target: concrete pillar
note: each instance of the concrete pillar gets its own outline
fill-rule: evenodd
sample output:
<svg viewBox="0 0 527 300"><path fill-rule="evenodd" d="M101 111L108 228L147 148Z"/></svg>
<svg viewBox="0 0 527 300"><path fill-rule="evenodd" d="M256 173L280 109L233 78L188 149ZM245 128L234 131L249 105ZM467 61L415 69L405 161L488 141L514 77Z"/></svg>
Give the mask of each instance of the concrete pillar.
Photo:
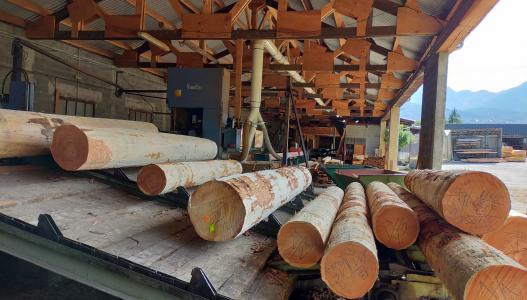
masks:
<svg viewBox="0 0 527 300"><path fill-rule="evenodd" d="M380 123L380 128L379 147L379 155L381 156L385 156L386 149L385 138L386 124L386 120L381 120Z"/></svg>
<svg viewBox="0 0 527 300"><path fill-rule="evenodd" d="M390 170L397 171L398 147L399 132L400 116L400 108L395 106L390 109L389 129L388 152L386 163L386 168Z"/></svg>
<svg viewBox="0 0 527 300"><path fill-rule="evenodd" d="M442 165L443 149L443 139L445 123L445 114L447 83L448 53L439 53L430 57L426 65L424 77L420 136L417 168L422 169L441 169Z"/></svg>

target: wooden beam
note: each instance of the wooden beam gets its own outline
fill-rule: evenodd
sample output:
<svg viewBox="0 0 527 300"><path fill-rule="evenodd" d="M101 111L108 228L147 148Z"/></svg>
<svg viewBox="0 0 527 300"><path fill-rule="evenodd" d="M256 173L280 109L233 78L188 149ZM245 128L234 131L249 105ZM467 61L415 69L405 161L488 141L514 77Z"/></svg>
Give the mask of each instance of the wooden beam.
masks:
<svg viewBox="0 0 527 300"><path fill-rule="evenodd" d="M362 38L382 37L411 36L411 34L401 33L397 34L395 26L379 26L368 28L365 35L361 37L357 36L357 29L354 27L336 28L322 26L320 34L312 34L307 33L300 35L296 32L287 35L283 33L279 36L276 30L232 30L230 34L231 39L257 40L258 39L314 39L312 40L343 38ZM80 31L78 37L73 37L69 31L60 31L55 31L53 35L39 38L37 39L82 40L138 40L137 36L130 34L130 36L105 36L104 31ZM218 37L216 33L208 34L204 32L188 33L183 38L181 29L173 30L153 30L145 31L162 40L221 40L225 38Z"/></svg>
<svg viewBox="0 0 527 300"><path fill-rule="evenodd" d="M172 8L178 15L180 19L186 14L186 13L184 9L179 0L168 0L168 2Z"/></svg>
<svg viewBox="0 0 527 300"><path fill-rule="evenodd" d="M26 10L30 11L41 16L46 16L51 14L52 12L42 6L36 4L31 1L27 0L8 0L6 1Z"/></svg>
<svg viewBox="0 0 527 300"><path fill-rule="evenodd" d="M229 13L231 16L231 24L233 25L236 21L241 13L246 9L251 2L251 0L244 0L240 1L237 1L236 3Z"/></svg>
<svg viewBox="0 0 527 300"><path fill-rule="evenodd" d="M27 24L25 20L6 12L2 10L0 10L0 21L6 23L10 24L15 26L24 28L26 25Z"/></svg>

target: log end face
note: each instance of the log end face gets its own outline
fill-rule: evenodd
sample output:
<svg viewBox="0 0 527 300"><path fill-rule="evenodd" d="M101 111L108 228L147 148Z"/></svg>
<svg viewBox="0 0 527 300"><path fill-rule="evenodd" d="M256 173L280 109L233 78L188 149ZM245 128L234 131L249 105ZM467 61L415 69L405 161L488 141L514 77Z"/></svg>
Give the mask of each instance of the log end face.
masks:
<svg viewBox="0 0 527 300"><path fill-rule="evenodd" d="M491 174L484 172L471 171L459 175L449 186L444 195L442 203L443 217L451 224L468 233L476 235L481 235L496 230L503 225L509 214L511 206L510 196L506 187L501 180Z"/></svg>
<svg viewBox="0 0 527 300"><path fill-rule="evenodd" d="M482 236L482 239L490 245L506 254L525 267L527 267L527 238L527 217L509 217L504 226L497 230L486 234Z"/></svg>
<svg viewBox="0 0 527 300"><path fill-rule="evenodd" d="M137 183L138 187L144 194L152 196L158 195L162 194L166 186L167 180L164 172L159 166L155 164L151 164L144 167L139 171L137 178Z"/></svg>
<svg viewBox="0 0 527 300"><path fill-rule="evenodd" d="M62 168L69 171L73 171L77 170L87 161L89 149L89 143L86 134L79 128L73 125L62 125L55 130L51 147L51 151L54 161Z"/></svg>
<svg viewBox="0 0 527 300"><path fill-rule="evenodd" d="M387 206L382 209L375 215L374 226L374 232L377 239L386 246L392 249L399 250L406 249L415 242L419 233L419 222L416 214L412 209L396 206Z"/></svg>
<svg viewBox="0 0 527 300"><path fill-rule="evenodd" d="M335 294L349 299L353 299L361 297L371 289L377 278L379 267L376 255L359 243L351 242L347 242L338 245L326 252L321 262L321 275L322 279Z"/></svg>
<svg viewBox="0 0 527 300"><path fill-rule="evenodd" d="M277 238L278 250L283 259L292 266L300 268L309 268L316 264L321 258L324 252L324 244L317 229L311 224L307 222L297 221L293 221L287 223L281 227Z"/></svg>
<svg viewBox="0 0 527 300"><path fill-rule="evenodd" d="M231 240L238 236L241 232L244 224L246 213L243 201L237 191L224 181L210 181L200 186L192 195L189 201L188 208L188 213L192 224L197 234L202 238L209 241L226 241Z"/></svg>
<svg viewBox="0 0 527 300"><path fill-rule="evenodd" d="M469 280L465 289L463 299L471 300L482 299L527 299L527 269L520 266L516 267L512 265L494 265L480 271Z"/></svg>

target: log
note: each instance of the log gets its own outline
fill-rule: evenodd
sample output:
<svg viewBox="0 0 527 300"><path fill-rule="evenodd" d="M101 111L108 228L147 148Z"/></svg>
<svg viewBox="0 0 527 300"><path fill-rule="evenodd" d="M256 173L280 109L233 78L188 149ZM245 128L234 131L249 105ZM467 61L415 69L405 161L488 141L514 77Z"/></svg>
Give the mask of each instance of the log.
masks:
<svg viewBox="0 0 527 300"><path fill-rule="evenodd" d="M336 295L350 299L361 297L371 289L378 276L379 266L374 236L369 224L369 214L364 190L360 183L355 182L348 185L340 208L334 223L321 263L321 278Z"/></svg>
<svg viewBox="0 0 527 300"><path fill-rule="evenodd" d="M376 237L381 243L390 248L398 250L405 249L411 245L416 241L419 231L419 224L416 213L403 201L385 184L381 182L375 181L369 184L366 190L368 202L372 217L373 231Z"/></svg>
<svg viewBox="0 0 527 300"><path fill-rule="evenodd" d="M505 221L509 213L511 205L509 194L507 189L503 182L493 175L485 172L461 170L453 171L419 170L409 171L405 178L405 185L420 199L449 223L466 232L476 235L481 235L498 229Z"/></svg>
<svg viewBox="0 0 527 300"><path fill-rule="evenodd" d="M51 147L51 152L56 163L64 169L69 171L143 166L154 163L185 161L196 161L213 159L217 153L217 145L212 141L201 138L164 133L156 133L133 130L118 129L114 130L106 129L94 129L84 130L72 125L62 125L55 130Z"/></svg>
<svg viewBox="0 0 527 300"><path fill-rule="evenodd" d="M188 206L188 214L196 232L203 239L211 241L225 241L234 239L267 217L282 205L291 200L309 186L312 180L309 170L303 167L286 167L273 170L267 170L235 175L208 182L200 186L191 196Z"/></svg>
<svg viewBox="0 0 527 300"><path fill-rule="evenodd" d="M527 268L527 215L521 213L513 210L511 210L509 215L503 226L498 229L498 230L487 233L482 236L482 239L490 245L503 252Z"/></svg>
<svg viewBox="0 0 527 300"><path fill-rule="evenodd" d="M423 253L428 263L436 273L439 278L445 285L454 299L527 299L527 269L500 251L489 245L478 237L465 233L448 223L426 205L405 189L394 183L388 183L389 187L417 213L420 224L420 232L418 240L418 246Z"/></svg>
<svg viewBox="0 0 527 300"><path fill-rule="evenodd" d="M4 109L0 109L0 158L21 157L45 155L50 153L50 147L54 130L59 126L66 124L72 124L78 126L83 129L106 128L123 128L154 132L158 131L157 127L151 123L122 120L95 118L48 114Z"/></svg>
<svg viewBox="0 0 527 300"><path fill-rule="evenodd" d="M141 168L137 177L137 183L140 190L147 195L158 195L167 193L176 190L179 186L187 188L200 185L206 182L223 177L242 173L242 166L240 162L233 160L210 160L208 161L152 164Z"/></svg>
<svg viewBox="0 0 527 300"><path fill-rule="evenodd" d="M332 225L342 201L344 193L341 189L335 186L331 186L304 207L301 211L296 214L285 224L281 228L278 234L277 239L278 250L283 259L291 265L300 268L309 268L316 264L321 258L324 253L325 245L330 233Z"/></svg>

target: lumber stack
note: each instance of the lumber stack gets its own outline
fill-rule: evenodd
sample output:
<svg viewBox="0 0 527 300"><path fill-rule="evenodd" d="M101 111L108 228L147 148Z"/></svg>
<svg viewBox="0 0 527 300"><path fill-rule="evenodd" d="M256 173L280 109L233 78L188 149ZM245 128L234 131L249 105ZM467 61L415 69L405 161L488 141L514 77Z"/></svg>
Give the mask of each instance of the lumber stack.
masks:
<svg viewBox="0 0 527 300"><path fill-rule="evenodd" d="M140 190L144 193L150 196L164 194L174 191L179 187L183 187L187 188L197 186L209 181L236 174L242 173L242 166L240 162L233 160L211 160L207 161L170 163L152 164L141 168L137 176L137 184Z"/></svg>
<svg viewBox="0 0 527 300"><path fill-rule="evenodd" d="M527 295L527 269L500 251L487 244L478 237L467 234L450 225L437 214L413 195L397 184L389 183L389 187L417 213L421 230L419 235L418 244L430 265L455 299L525 299Z"/></svg>
<svg viewBox="0 0 527 300"><path fill-rule="evenodd" d="M512 150L510 156L504 158L506 161L511 162L525 162L526 160L527 155L527 151L523 150Z"/></svg>
<svg viewBox="0 0 527 300"><path fill-rule="evenodd" d="M375 236L381 243L390 248L398 250L405 249L414 243L419 232L419 225L417 217L414 211L391 190L388 186L381 182L373 181L367 187L367 192L368 202L372 217L373 229Z"/></svg>
<svg viewBox="0 0 527 300"><path fill-rule="evenodd" d="M512 210L504 224L497 230L487 233L482 236L482 239L490 245L503 252L527 268L527 215Z"/></svg>
<svg viewBox="0 0 527 300"><path fill-rule="evenodd" d="M511 205L508 191L505 185L498 178L491 174L483 172L462 170L456 171L412 170L405 177L405 185L419 198L449 223L470 234L481 235L498 229L503 224L509 213Z"/></svg>
<svg viewBox="0 0 527 300"><path fill-rule="evenodd" d="M234 239L264 219L281 206L292 199L307 188L311 183L312 179L309 170L304 167L285 167L278 169L239 174L208 182L200 186L192 195L189 201L188 208L189 217L198 235L205 240L214 241L225 241Z"/></svg>
<svg viewBox="0 0 527 300"><path fill-rule="evenodd" d="M321 278L335 294L347 298L360 298L371 289L377 278L379 270L379 266L374 236L369 224L369 213L365 193L361 184L355 182L350 184L346 189L342 203L334 223L321 263Z"/></svg>
<svg viewBox="0 0 527 300"><path fill-rule="evenodd" d="M209 160L214 158L217 154L217 145L212 141L202 138L164 133L156 133L126 129L91 129L85 130L73 125L63 125L55 129L51 146L51 152L56 163L65 170L71 171L143 166L156 163Z"/></svg>
<svg viewBox="0 0 527 300"><path fill-rule="evenodd" d="M323 193L319 195L296 214L285 224L281 228L277 237L278 250L283 259L291 265L300 268L307 268L316 264L323 255L326 242L329 236L332 225L343 198L344 192L335 185L326 189Z"/></svg>
<svg viewBox="0 0 527 300"><path fill-rule="evenodd" d="M512 155L513 150L514 150L512 146L502 146L502 158L511 157Z"/></svg>
<svg viewBox="0 0 527 300"><path fill-rule="evenodd" d="M95 118L48 114L34 112L0 109L0 158L23 157L49 154L51 143L55 129L65 124L72 124L84 130L106 128L118 129L119 128L135 130L154 133L158 132L157 127L151 123L123 120Z"/></svg>

